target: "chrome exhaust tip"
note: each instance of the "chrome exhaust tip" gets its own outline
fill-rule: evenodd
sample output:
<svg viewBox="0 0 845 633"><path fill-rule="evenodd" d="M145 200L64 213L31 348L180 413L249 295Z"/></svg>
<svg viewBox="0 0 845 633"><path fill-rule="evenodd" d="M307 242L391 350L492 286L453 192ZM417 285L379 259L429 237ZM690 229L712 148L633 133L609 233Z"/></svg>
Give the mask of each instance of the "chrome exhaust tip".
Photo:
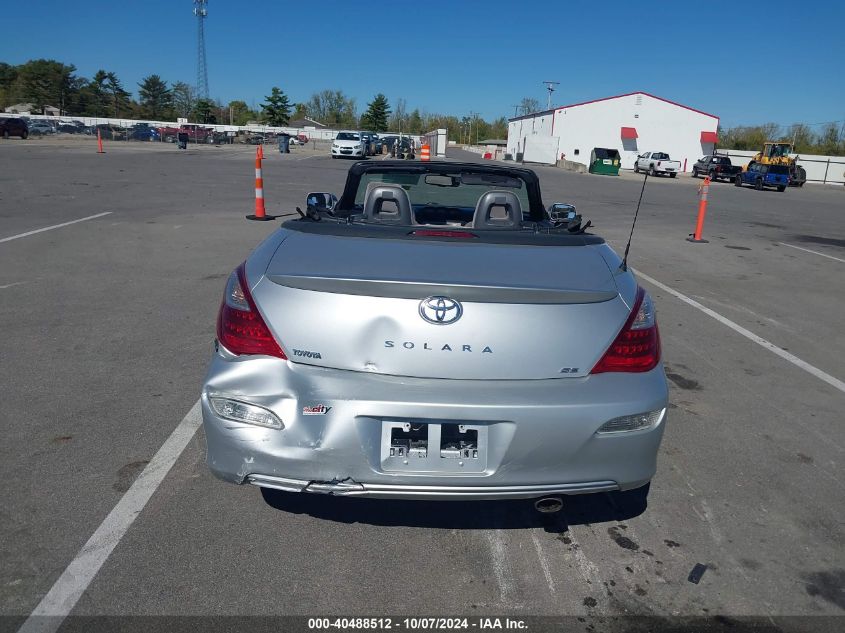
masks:
<svg viewBox="0 0 845 633"><path fill-rule="evenodd" d="M547 497L539 499L534 502L534 507L538 512L546 514L559 512L563 506L563 502L561 497L555 496Z"/></svg>

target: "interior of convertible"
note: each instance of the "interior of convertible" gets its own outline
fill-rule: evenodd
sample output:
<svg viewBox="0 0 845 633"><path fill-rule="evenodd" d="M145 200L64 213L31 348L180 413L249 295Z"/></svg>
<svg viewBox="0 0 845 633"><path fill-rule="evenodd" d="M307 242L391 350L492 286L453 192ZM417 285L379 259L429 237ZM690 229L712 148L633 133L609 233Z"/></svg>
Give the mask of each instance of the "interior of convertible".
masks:
<svg viewBox="0 0 845 633"><path fill-rule="evenodd" d="M476 172L432 173L394 171L383 173L366 173L361 176L355 198L355 210L363 215L364 221L386 224L455 226L481 228L518 229L529 206L526 182L517 176Z"/></svg>

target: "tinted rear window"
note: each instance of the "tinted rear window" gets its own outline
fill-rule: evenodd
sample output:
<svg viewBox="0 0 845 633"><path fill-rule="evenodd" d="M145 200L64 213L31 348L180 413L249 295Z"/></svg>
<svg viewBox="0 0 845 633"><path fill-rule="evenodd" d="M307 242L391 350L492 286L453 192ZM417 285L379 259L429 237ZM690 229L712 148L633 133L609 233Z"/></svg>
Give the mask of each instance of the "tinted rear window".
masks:
<svg viewBox="0 0 845 633"><path fill-rule="evenodd" d="M769 165L769 172L773 174L784 175L789 175L789 169L787 166L779 165Z"/></svg>

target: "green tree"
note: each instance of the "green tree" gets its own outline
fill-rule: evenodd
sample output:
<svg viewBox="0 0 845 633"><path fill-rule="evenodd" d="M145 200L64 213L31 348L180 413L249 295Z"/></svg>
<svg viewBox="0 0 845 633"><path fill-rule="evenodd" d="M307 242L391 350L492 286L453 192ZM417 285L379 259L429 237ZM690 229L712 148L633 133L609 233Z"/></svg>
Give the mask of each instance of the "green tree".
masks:
<svg viewBox="0 0 845 633"><path fill-rule="evenodd" d="M104 86L106 91L109 96L110 105L112 110L112 116L116 118L120 118L121 113L125 113L131 108L130 95L123 87L121 82L114 72L106 73Z"/></svg>
<svg viewBox="0 0 845 633"><path fill-rule="evenodd" d="M386 96L380 93L374 97L373 101L368 104L368 109L361 117L361 126L369 130L377 132L383 132L388 130L388 118L391 112Z"/></svg>
<svg viewBox="0 0 845 633"><path fill-rule="evenodd" d="M408 117L408 132L415 135L424 133L425 132L423 120L418 109L414 109Z"/></svg>
<svg viewBox="0 0 845 633"><path fill-rule="evenodd" d="M226 119L235 125L245 125L248 121L257 119L257 113L249 109L247 103L241 100L230 101L228 107L231 115Z"/></svg>
<svg viewBox="0 0 845 633"><path fill-rule="evenodd" d="M291 117L293 120L302 119L308 117L307 106L303 103L295 103L294 106L294 112Z"/></svg>
<svg viewBox="0 0 845 633"><path fill-rule="evenodd" d="M152 74L142 79L139 85L139 99L142 109L146 116L153 119L162 118L171 109L173 101L172 94L166 83L156 74Z"/></svg>
<svg viewBox="0 0 845 633"><path fill-rule="evenodd" d="M840 130L836 123L831 122L824 125L819 135L817 146L816 153L824 155L838 155L842 149L841 143Z"/></svg>
<svg viewBox="0 0 845 633"><path fill-rule="evenodd" d="M811 153L814 148L815 142L815 136L808 125L797 123L791 126L787 131L786 138L792 142L796 153Z"/></svg>
<svg viewBox="0 0 845 633"><path fill-rule="evenodd" d="M173 84L171 89L172 101L172 106L177 117L182 118L189 118L195 107L197 101L194 89L187 83L180 81Z"/></svg>
<svg viewBox="0 0 845 633"><path fill-rule="evenodd" d="M43 112L46 106L54 106L63 111L71 100L75 78L73 74L76 69L74 65L66 65L55 60L38 59L29 61L17 67L17 82L20 88L22 98L33 103Z"/></svg>
<svg viewBox="0 0 845 633"><path fill-rule="evenodd" d="M0 62L0 109L13 104L15 98L14 87L18 76L18 72L16 67L6 63Z"/></svg>
<svg viewBox="0 0 845 633"><path fill-rule="evenodd" d="M508 123L506 117L501 117L494 120L490 126L489 134L491 139L507 139L508 129Z"/></svg>
<svg viewBox="0 0 845 633"><path fill-rule="evenodd" d="M358 123L356 105L354 98L346 97L342 91L336 90L324 90L318 93L314 93L306 106L310 117L331 127L356 127Z"/></svg>
<svg viewBox="0 0 845 633"><path fill-rule="evenodd" d="M214 114L214 111L217 106L213 101L205 99L200 99L196 101L193 113L195 121L199 123L213 124L216 123L216 118Z"/></svg>
<svg viewBox="0 0 845 633"><path fill-rule="evenodd" d="M283 126L287 125L290 119L290 114L291 106L287 95L277 87L273 87L270 95L265 97L267 102L261 104L262 114L269 125L274 126Z"/></svg>
<svg viewBox="0 0 845 633"><path fill-rule="evenodd" d="M108 74L105 70L100 69L81 91L85 94L86 108L86 113L95 117L106 116L110 103L110 97L107 86L108 78Z"/></svg>

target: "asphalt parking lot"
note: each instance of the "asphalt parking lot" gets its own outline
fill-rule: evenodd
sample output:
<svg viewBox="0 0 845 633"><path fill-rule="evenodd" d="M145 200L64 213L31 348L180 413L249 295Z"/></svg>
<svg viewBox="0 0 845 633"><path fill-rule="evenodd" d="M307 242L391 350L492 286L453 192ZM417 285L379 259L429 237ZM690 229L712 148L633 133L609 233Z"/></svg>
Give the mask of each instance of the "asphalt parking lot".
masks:
<svg viewBox="0 0 845 633"><path fill-rule="evenodd" d="M684 241L694 228L699 180L649 178L629 260L657 304L672 407L647 508L626 506L612 494L570 498L559 515L540 515L527 503L408 503L276 494L220 483L206 470L202 428L188 438L184 450L125 532L107 543L115 549L84 584L71 615L463 615L842 616L845 612L845 532L843 498L845 339L842 335L845 277L845 190L809 185L781 193L713 183L702 245ZM246 222L253 209L253 147L109 144L100 156L92 143L0 142L0 379L2 386L0 461L0 622L3 630L15 631L59 579L166 440L194 406L211 351L216 313L227 275L277 223ZM598 177L538 166L545 202L573 202L620 253L624 249L642 179ZM350 163L299 147L284 156L267 147L263 173L269 214L293 214L309 190L340 193ZM688 580L696 565L707 567L696 584ZM108 214L42 232L30 232L100 214ZM455 150L450 158L478 158Z"/></svg>

